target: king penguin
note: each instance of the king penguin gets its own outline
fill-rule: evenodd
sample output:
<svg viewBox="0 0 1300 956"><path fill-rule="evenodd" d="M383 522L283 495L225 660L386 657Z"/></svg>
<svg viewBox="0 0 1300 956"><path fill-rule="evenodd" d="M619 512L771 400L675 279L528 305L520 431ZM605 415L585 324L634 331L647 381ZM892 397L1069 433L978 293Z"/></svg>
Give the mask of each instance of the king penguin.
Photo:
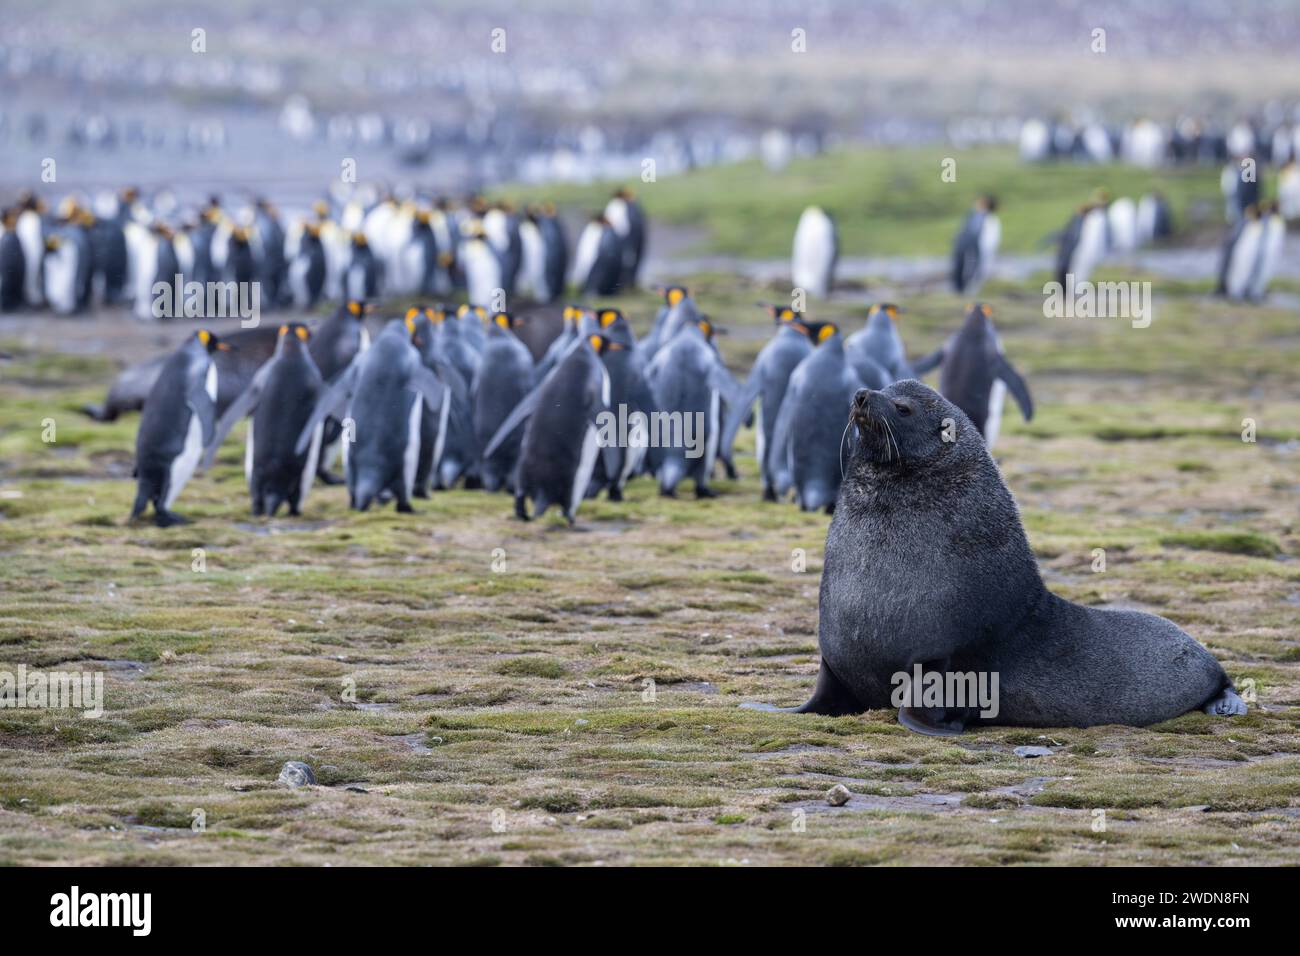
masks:
<svg viewBox="0 0 1300 956"><path fill-rule="evenodd" d="M999 433L1005 394L1009 390L1019 406L1026 422L1033 419L1033 403L1027 384L1005 356L1001 342L991 319L992 310L989 306L976 303L969 308L962 328L935 352L914 364L914 372L918 378L941 364L940 393L964 412L984 437L988 447L992 448Z"/></svg>
<svg viewBox="0 0 1300 956"><path fill-rule="evenodd" d="M136 462L137 494L130 517L132 521L139 518L149 504L153 504L156 524L163 528L186 521L169 510L197 466L204 447L213 437L216 422L215 405L218 386L213 354L228 347L209 331L200 328L165 363L144 405L136 441Z"/></svg>
<svg viewBox="0 0 1300 956"><path fill-rule="evenodd" d="M591 479L600 448L597 425L598 416L610 407L610 380L600 355L607 342L598 334L591 334L576 342L551 375L505 420L484 453L490 458L523 416L527 416L514 483L515 515L524 521L543 515L552 504L559 506L571 527ZM530 500L534 511L531 517L527 508Z"/></svg>
<svg viewBox="0 0 1300 956"><path fill-rule="evenodd" d="M894 381L912 377L912 371L906 357L905 348L897 329L898 316L903 310L894 303L883 303L871 305L865 326L844 340L844 350L851 364L855 367L864 386L874 389L883 388ZM883 379L884 385L872 384Z"/></svg>
<svg viewBox="0 0 1300 956"><path fill-rule="evenodd" d="M639 272L644 255L646 238L646 224L644 212L631 189L621 188L613 194L606 206L603 215L618 236L621 252L621 266L619 280L619 288L627 292L636 288Z"/></svg>
<svg viewBox="0 0 1300 956"><path fill-rule="evenodd" d="M524 320L507 313L498 313L492 317L478 375L472 384L473 428L479 447L485 447L513 409L525 399L530 391L534 373L534 364L531 354L513 330ZM479 468L483 486L489 493L504 488L513 491L514 472L518 462L523 436L523 427L517 427L494 451L493 455L483 457Z"/></svg>
<svg viewBox="0 0 1300 956"><path fill-rule="evenodd" d="M762 496L765 501L777 501L769 460L775 424L793 371L813 350L809 325L805 315L788 307L765 306L777 324L777 332L758 354L739 399L730 410L722 442L723 447L730 448L741 426L757 400L759 404L755 424L755 452L762 484Z"/></svg>
<svg viewBox="0 0 1300 956"><path fill-rule="evenodd" d="M308 448L299 454L294 446L323 390L324 382L307 346L311 335L304 324L297 323L280 325L275 353L258 371L249 386L220 418L205 453L202 467L209 468L221 444L239 419L252 415L246 435L245 468L253 515L274 517L281 505L287 503L290 516L299 516L316 472L322 443L324 420L315 425Z"/></svg>
<svg viewBox="0 0 1300 956"><path fill-rule="evenodd" d="M716 497L717 493L708 484L721 444L724 407L735 407L737 400L734 381L712 343L713 325L701 315L693 322L681 326L660 348L647 367L646 374L652 387L656 409L682 420L680 440L656 448L653 462L662 495L673 497L681 480L688 477L694 479L696 498ZM685 299L674 308L679 309L691 301Z"/></svg>
<svg viewBox="0 0 1300 956"><path fill-rule="evenodd" d="M8 312L20 309L24 302L25 262L22 243L16 231L18 212L10 208L4 212L0 232L0 311Z"/></svg>
<svg viewBox="0 0 1300 956"><path fill-rule="evenodd" d="M958 294L974 295L990 273L1000 243L1001 233L1000 220L996 214L997 200L991 194L980 197L967 215L953 245L951 276L952 286Z"/></svg>
<svg viewBox="0 0 1300 956"><path fill-rule="evenodd" d="M610 411L621 429L626 428L617 440L603 441L604 452L597 460L587 494L590 498L607 488L610 501L622 501L625 483L639 471L648 451L649 424L656 409L653 393L644 373L644 364L630 325L624 315L617 309L602 309L596 315L605 344L600 354L610 380Z"/></svg>
<svg viewBox="0 0 1300 956"><path fill-rule="evenodd" d="M1102 204L1092 203L1081 207L1071 219L1061 234L1056 261L1055 277L1064 289L1070 285L1069 276L1077 284L1088 281L1094 268L1099 264L1106 251L1107 231L1106 207Z"/></svg>
<svg viewBox="0 0 1300 956"><path fill-rule="evenodd" d="M794 236L792 259L792 283L794 287L803 289L811 296L825 299L829 294L834 282L834 275L839 253L838 235L835 223L831 216L818 207L807 207L801 215Z"/></svg>
<svg viewBox="0 0 1300 956"><path fill-rule="evenodd" d="M574 259L573 284L582 296L609 296L619 291L624 268L622 243L617 232L602 214L587 223L579 237Z"/></svg>
<svg viewBox="0 0 1300 956"><path fill-rule="evenodd" d="M345 467L351 507L364 512L383 492L395 497L398 512L412 512L411 500L421 443L421 419L426 406L436 412L441 408L445 391L443 381L423 365L411 322L396 318L388 323L369 349L359 355L334 384L323 393L297 440L295 454L306 453L321 422L331 415L351 425L344 437Z"/></svg>
<svg viewBox="0 0 1300 956"><path fill-rule="evenodd" d="M313 359L325 383L332 384L370 345L370 335L365 324L365 317L375 308L358 299L348 299L332 315L326 319L311 337L309 347ZM318 474L323 483L331 485L340 483L344 480L330 471L340 450L341 424L336 418L330 418L325 422L321 453L318 459Z"/></svg>
<svg viewBox="0 0 1300 956"><path fill-rule="evenodd" d="M845 420L834 411L848 407L854 394L862 386L857 372L846 356L842 337L834 324L823 323L813 327L818 346L801 361L792 374L774 427L771 455L771 468L776 495L782 498L791 487L802 511L833 510L843 473L843 456L846 452Z"/></svg>

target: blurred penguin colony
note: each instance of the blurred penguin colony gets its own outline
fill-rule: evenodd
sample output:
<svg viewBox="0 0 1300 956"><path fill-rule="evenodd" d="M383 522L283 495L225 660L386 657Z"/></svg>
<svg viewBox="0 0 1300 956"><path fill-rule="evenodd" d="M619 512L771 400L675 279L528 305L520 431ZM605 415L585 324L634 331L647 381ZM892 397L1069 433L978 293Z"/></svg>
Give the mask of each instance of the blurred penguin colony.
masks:
<svg viewBox="0 0 1300 956"><path fill-rule="evenodd" d="M51 204L42 196L25 191L3 210L0 232L0 310L43 309L71 316L98 305L129 305L141 320L174 316L160 313L172 296L160 300L159 284L256 283L259 309L311 309L324 299L465 295L472 303L488 305L496 294L544 303L557 300L570 280L580 295L609 295L636 283L644 252L645 228L639 204L629 191L621 190L581 228L572 252L556 209L548 202L523 208L474 196L460 202L413 193L400 197L389 191L367 186L338 192L287 218L265 197L227 205L215 194L199 207L181 207L168 189L146 196L132 186L91 196L72 193Z"/></svg>

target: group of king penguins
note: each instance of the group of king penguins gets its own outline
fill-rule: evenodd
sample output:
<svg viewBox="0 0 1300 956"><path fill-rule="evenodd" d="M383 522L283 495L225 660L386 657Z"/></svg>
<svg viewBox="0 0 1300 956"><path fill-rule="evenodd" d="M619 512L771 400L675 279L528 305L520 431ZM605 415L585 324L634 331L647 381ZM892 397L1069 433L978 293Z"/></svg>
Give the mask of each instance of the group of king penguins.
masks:
<svg viewBox="0 0 1300 956"><path fill-rule="evenodd" d="M137 494L130 518L139 519L151 504L159 527L182 522L172 505L196 469L210 467L230 430L249 417L243 465L254 516L274 516L282 506L298 516L314 480L346 484L350 507L364 511L377 502L393 501L400 512L412 512L412 499L455 486L511 493L517 517L528 521L555 506L572 525L583 500L605 492L610 500L621 501L626 483L637 475L653 475L661 495L675 497L681 482L689 478L699 499L716 495L709 483L718 463L734 478L733 445L740 428L752 421L764 501L792 497L803 510L833 509L842 476L845 433L828 409L845 408L859 387L878 388L940 368L940 389L972 419L990 445L996 440L1005 392L1010 391L1028 420L1034 409L1026 383L1006 359L987 305L971 305L961 329L933 354L911 363L897 328L901 309L891 303L872 306L863 328L844 338L838 326L787 307L765 306L777 326L742 387L733 379L715 345L717 330L683 286L670 286L648 334L639 341L620 309L566 306L562 329L537 360L517 334L528 317L463 305L456 311L418 305L385 322L372 340L366 322L374 309L352 299L314 330L299 322L281 324L264 362L246 337L240 345L200 328L163 363L143 408L137 439ZM256 369L241 389L221 391L216 356L246 348ZM698 443L654 441L657 415L702 423ZM633 423L642 435L602 436L602 415ZM329 472L336 451L342 450L344 478Z"/></svg>
<svg viewBox="0 0 1300 956"><path fill-rule="evenodd" d="M1054 277L1064 288L1070 275L1076 284L1090 281L1093 272L1108 255L1128 255L1146 246L1169 238L1173 232L1173 219L1168 202L1160 192L1145 194L1136 201L1128 197L1111 198L1106 190L1099 188L1088 202L1081 205L1058 234Z"/></svg>
<svg viewBox="0 0 1300 956"><path fill-rule="evenodd" d="M850 424L827 409L847 409L860 388L882 389L894 381L919 378L939 368L941 393L965 412L991 447L998 436L1005 394L1010 390L1027 421L1033 417L1033 405L1027 384L1006 358L987 304L970 304L962 327L935 352L910 362L898 327L903 308L889 302L871 305L864 326L845 337L837 323L811 320L807 314L788 307L765 306L775 321L776 333L759 353L738 398L729 413L721 443L727 455L740 428L752 414L755 433L755 450L764 501L778 501L792 495L802 511L833 510L842 479Z"/></svg>
<svg viewBox="0 0 1300 956"><path fill-rule="evenodd" d="M58 315L75 315L97 304L130 304L138 319L157 319L155 287L180 282L258 283L260 307L310 309L322 301L400 296L445 296L462 289L470 302L489 303L499 289L513 302L516 295L544 304L558 300L570 278L581 294L607 296L635 286L644 256L647 220L632 192L621 188L583 229L576 247L571 277L565 230L553 204L542 203L520 210L508 202L490 202L477 195L462 203L364 188L318 201L286 226L278 209L262 197L229 209L214 195L198 208L181 210L165 190L146 203L134 187L88 199L70 194L53 210L29 191L0 212L0 311L47 308Z"/></svg>
<svg viewBox="0 0 1300 956"><path fill-rule="evenodd" d="M387 321L372 339L366 322L374 307L352 298L315 329L294 321L272 329L243 330L223 338L201 328L160 364L144 402L137 440L137 495L131 517L140 518L151 504L160 527L183 521L171 508L195 469L209 467L230 430L247 416L245 472L254 515L272 516L283 506L297 516L315 479L346 484L352 509L392 500L403 513L436 488L464 487L511 492L518 516L528 519L556 505L572 524L582 500L603 492L620 501L625 483L636 474L653 473L663 494L673 496L683 478L694 478L697 497L713 496L707 482L720 452L723 416L738 389L714 345L715 328L682 287L670 287L649 336L639 342L620 310L565 307L562 327L538 358L518 335L529 316L465 305L455 310L418 305ZM684 444L651 445L648 418L658 410L693 416L704 423L700 455L692 456ZM641 414L642 440L598 442L599 414ZM345 475L341 479L328 470L341 450Z"/></svg>

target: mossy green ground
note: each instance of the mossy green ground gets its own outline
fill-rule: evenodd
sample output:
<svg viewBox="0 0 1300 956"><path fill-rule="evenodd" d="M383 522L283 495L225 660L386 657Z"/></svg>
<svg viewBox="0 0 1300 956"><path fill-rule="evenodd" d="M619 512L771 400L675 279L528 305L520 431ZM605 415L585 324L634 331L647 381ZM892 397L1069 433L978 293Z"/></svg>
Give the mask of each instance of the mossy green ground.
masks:
<svg viewBox="0 0 1300 956"><path fill-rule="evenodd" d="M795 222L806 205L820 205L836 217L843 256L945 255L957 224L979 194L992 193L1002 202L1003 252L1022 253L1045 249L1043 240L1062 229L1076 208L1099 189L1135 199L1152 190L1162 191L1169 201L1179 234L1202 233L1217 238L1222 231L1222 210L1217 167L1195 166L1147 170L1121 164L1095 165L1066 162L1027 167L1011 148L997 147L962 149L940 145L872 150L844 149L794 161L784 170L773 173L756 160L733 165L709 167L647 183L631 182L637 196L657 220L702 230L692 252L775 258L788 257ZM559 203L591 211L602 209L615 183L546 187ZM500 195L522 201L536 192L535 187L505 187ZM1270 171L1262 177L1266 195L1274 188Z"/></svg>
<svg viewBox="0 0 1300 956"><path fill-rule="evenodd" d="M586 502L572 531L556 517L520 524L507 497L462 491L437 494L413 515L347 512L342 489L316 487L301 519L251 519L242 479L242 445L231 439L211 474L193 480L176 505L195 524L168 530L126 525L136 415L107 426L83 420L74 409L100 396L120 357L153 349L156 336L119 317L72 323L38 318L0 342L14 357L0 372L0 666L105 670L107 712L99 721L57 711L0 710L0 863L894 864L1277 864L1300 860L1300 533L1296 532L1300 415L1293 379L1300 331L1290 310L1220 304L1194 289L1157 287L1155 322L1142 331L1115 320L1044 320L1041 297L1007 285L986 290L1010 356L1032 383L1040 414L1026 425L1009 404L997 455L1051 588L1084 604L1145 608L1168 616L1205 643L1255 701L1248 716L1230 721L1193 713L1155 728L989 729L940 740L907 733L887 711L837 719L744 711L741 701L801 702L817 673L817 583L828 518L758 501L751 433L742 433L741 480L717 482L718 500L661 500L648 480L631 483L626 503ZM781 294L725 276L696 276L697 298L730 332L720 340L732 367L744 371L769 331L753 300ZM914 354L932 350L960 320L960 299L896 287L869 292L907 303L902 329ZM275 780L286 759L310 763L319 785L292 791ZM852 292L820 313L855 327L869 293ZM620 302L643 328L653 306L648 294ZM855 794L845 807L828 807L823 794L839 781ZM1053 755L1031 760L1014 755L1018 745L1048 745ZM1257 442L1241 441L1243 418L1257 422ZM42 442L44 418L55 419L57 443ZM195 809L206 815L206 833L189 829Z"/></svg>

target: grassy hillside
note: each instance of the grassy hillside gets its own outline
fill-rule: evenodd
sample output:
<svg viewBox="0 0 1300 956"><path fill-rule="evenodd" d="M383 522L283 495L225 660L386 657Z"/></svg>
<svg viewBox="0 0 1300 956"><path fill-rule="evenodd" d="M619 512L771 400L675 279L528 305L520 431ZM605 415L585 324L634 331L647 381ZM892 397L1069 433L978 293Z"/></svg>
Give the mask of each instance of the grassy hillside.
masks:
<svg viewBox="0 0 1300 956"><path fill-rule="evenodd" d="M806 205L822 205L838 219L843 255L945 255L957 225L976 196L991 192L1000 198L1004 252L1032 252L1044 237L1062 228L1076 207L1101 187L1115 196L1137 197L1156 188L1166 193L1180 229L1196 229L1207 223L1216 236L1223 222L1217 169L1205 167L1147 170L1121 165L1022 165L1012 149L991 147L961 151L940 145L932 148L882 149L847 149L793 162L786 170L774 174L757 161L664 177L653 183L631 183L652 219L704 230L704 236L694 251L754 257L786 257L798 217ZM614 184L546 187L561 205L590 210L602 208ZM520 199L537 196L538 188L501 189L500 195ZM945 158L956 160L956 182L943 182L940 174Z"/></svg>

